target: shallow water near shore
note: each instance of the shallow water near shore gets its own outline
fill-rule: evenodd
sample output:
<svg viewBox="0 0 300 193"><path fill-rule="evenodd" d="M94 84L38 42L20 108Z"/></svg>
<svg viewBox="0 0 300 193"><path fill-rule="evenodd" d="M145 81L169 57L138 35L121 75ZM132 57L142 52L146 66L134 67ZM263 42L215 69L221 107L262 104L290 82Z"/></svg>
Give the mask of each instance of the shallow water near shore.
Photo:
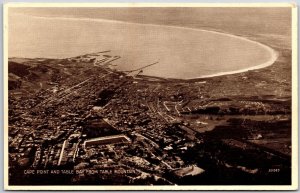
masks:
<svg viewBox="0 0 300 193"><path fill-rule="evenodd" d="M106 50L111 50L111 54L122 57L112 63L117 65L113 67L121 71L127 71L140 68L156 62L158 63L143 69L142 75L161 77L165 78L188 79L241 72L247 70L264 67L272 64L276 59L276 54L274 50L257 42L251 41L244 38L228 34L198 29L160 25L131 23L99 19L77 18L40 17L25 15L10 15L9 38L9 57L23 57L34 58L38 57L53 58L62 58L71 57L84 54Z"/></svg>

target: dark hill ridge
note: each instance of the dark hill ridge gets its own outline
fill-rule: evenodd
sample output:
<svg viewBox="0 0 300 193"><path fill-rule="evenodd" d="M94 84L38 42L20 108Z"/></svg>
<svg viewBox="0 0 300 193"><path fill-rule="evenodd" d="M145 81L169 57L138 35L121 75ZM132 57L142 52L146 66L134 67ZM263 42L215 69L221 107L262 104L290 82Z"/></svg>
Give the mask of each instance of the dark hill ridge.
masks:
<svg viewBox="0 0 300 193"><path fill-rule="evenodd" d="M26 65L20 63L9 61L8 64L8 69L9 73L12 73L20 77L22 77L26 76L30 74L29 69L30 67Z"/></svg>
<svg viewBox="0 0 300 193"><path fill-rule="evenodd" d="M38 92L42 89L47 89L52 86L56 84L60 80L62 76L65 78L72 75L75 70L68 68L69 69L64 68L63 64L66 64L66 60L62 60L43 58L36 58L32 59L26 58L9 58L8 65L8 69L9 77L8 75L9 85L9 90L14 90L24 92L29 92L34 93Z"/></svg>
<svg viewBox="0 0 300 193"><path fill-rule="evenodd" d="M21 78L16 75L12 73L9 73L8 78L8 89L10 90L17 89L21 87L21 83L22 83L20 79Z"/></svg>

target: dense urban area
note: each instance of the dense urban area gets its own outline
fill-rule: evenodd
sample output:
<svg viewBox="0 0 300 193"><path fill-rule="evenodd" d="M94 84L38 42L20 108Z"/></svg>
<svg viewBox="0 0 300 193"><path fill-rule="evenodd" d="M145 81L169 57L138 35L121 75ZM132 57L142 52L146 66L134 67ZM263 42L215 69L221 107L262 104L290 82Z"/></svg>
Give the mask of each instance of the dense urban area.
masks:
<svg viewBox="0 0 300 193"><path fill-rule="evenodd" d="M279 59L270 67L237 74L208 78L185 80L166 79L142 75L143 68L128 72L120 72L113 69L113 62L123 56L113 56L109 50L65 59L29 58L10 58L8 63L9 111L9 185L57 185L61 184L68 185L76 184L87 185L192 185L269 184L291 184L291 49L276 48L279 52Z"/></svg>

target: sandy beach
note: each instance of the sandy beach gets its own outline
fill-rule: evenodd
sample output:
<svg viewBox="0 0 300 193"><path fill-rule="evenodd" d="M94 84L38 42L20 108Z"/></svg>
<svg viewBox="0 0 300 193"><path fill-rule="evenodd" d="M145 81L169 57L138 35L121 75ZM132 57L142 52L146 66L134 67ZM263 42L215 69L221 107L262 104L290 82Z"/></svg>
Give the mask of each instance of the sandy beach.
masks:
<svg viewBox="0 0 300 193"><path fill-rule="evenodd" d="M157 62L157 64L144 69L141 75L160 77L166 78L185 79L202 78L242 72L265 67L273 64L277 57L276 51L267 46L240 36L208 30L184 27L153 24L144 24L102 19L62 17L48 17L32 16L21 14L14 14L9 18L16 23L11 30L11 35L9 38L9 47L9 57L22 57L35 58L39 57L54 58L63 58L81 55L85 53L94 52L101 50L111 50L112 54L122 57L114 62L116 70L125 71L136 69L152 63ZM19 30L29 31L22 34L27 37L15 36L13 31L21 31ZM85 29L83 34L81 29Z"/></svg>

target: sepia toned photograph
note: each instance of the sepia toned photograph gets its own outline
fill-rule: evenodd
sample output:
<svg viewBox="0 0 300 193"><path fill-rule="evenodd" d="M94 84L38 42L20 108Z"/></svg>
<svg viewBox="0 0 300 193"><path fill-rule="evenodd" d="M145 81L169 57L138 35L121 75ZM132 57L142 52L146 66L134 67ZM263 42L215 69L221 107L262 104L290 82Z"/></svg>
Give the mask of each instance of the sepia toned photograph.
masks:
<svg viewBox="0 0 300 193"><path fill-rule="evenodd" d="M296 6L291 4L254 4L250 5L186 4L28 4L7 3L4 8L4 66L6 102L5 109L5 163L6 189L15 190L81 190L189 190L262 189L289 190L298 188L297 131L297 85Z"/></svg>

